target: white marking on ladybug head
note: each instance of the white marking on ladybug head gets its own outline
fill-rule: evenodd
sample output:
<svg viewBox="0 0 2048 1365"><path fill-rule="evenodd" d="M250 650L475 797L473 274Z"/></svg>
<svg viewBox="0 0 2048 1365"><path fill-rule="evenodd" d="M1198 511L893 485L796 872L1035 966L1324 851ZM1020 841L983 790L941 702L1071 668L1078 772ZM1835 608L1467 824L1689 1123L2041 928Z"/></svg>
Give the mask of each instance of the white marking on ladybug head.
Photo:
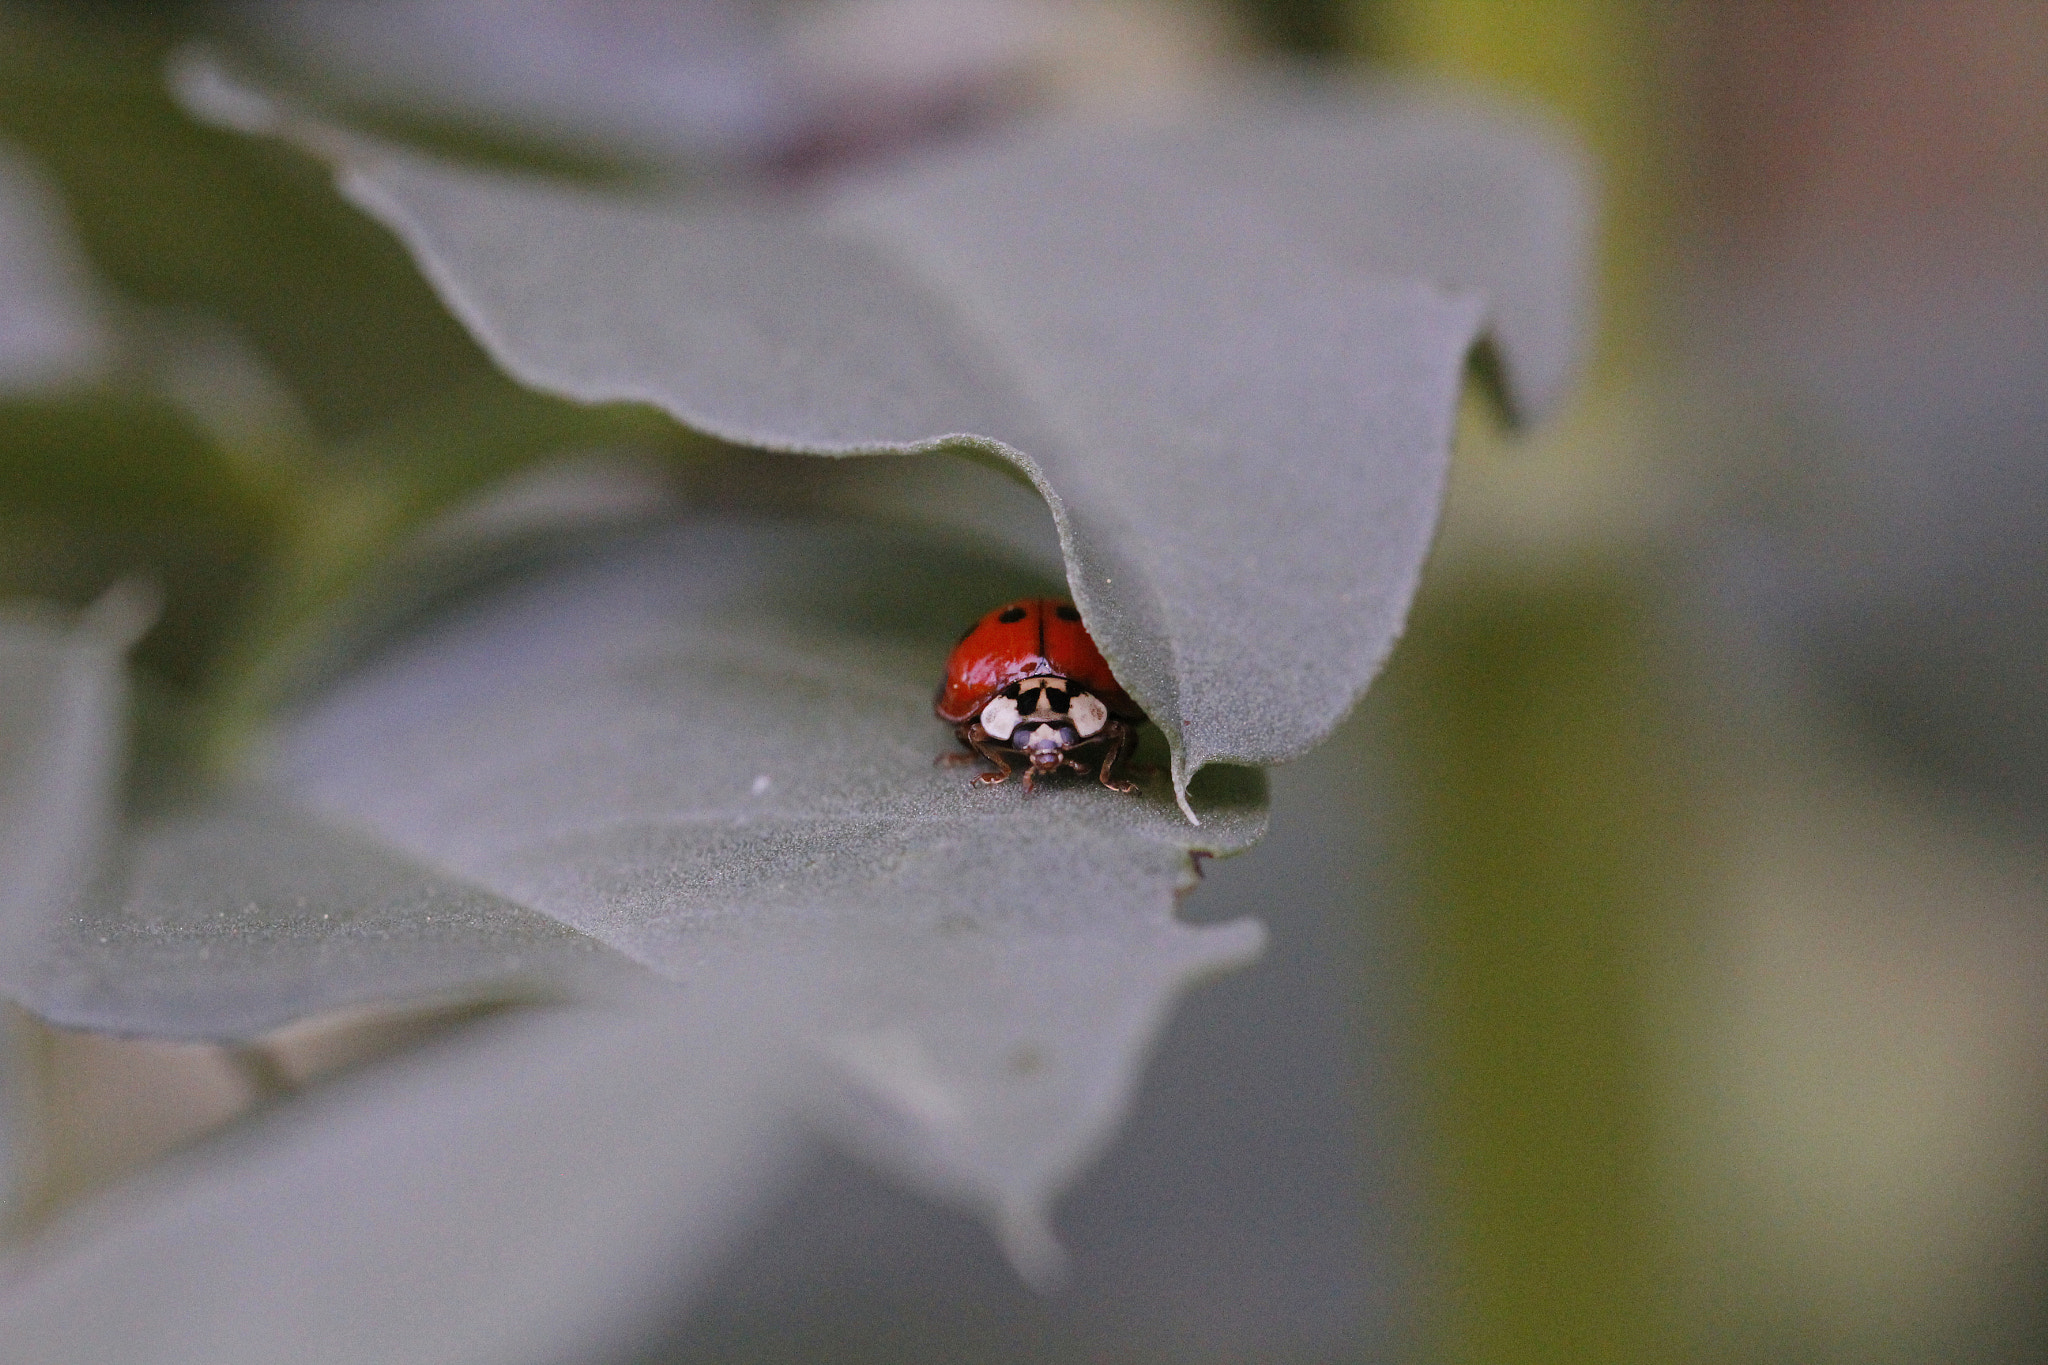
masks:
<svg viewBox="0 0 2048 1365"><path fill-rule="evenodd" d="M1077 690L1070 701L1069 712L1076 733L1084 740L1101 732L1108 719L1108 712L1105 704L1091 693Z"/></svg>
<svg viewBox="0 0 2048 1365"><path fill-rule="evenodd" d="M981 726L988 736L998 741L1008 741L1019 723L1020 714L1016 699L1000 693L988 701L982 710L980 717Z"/></svg>

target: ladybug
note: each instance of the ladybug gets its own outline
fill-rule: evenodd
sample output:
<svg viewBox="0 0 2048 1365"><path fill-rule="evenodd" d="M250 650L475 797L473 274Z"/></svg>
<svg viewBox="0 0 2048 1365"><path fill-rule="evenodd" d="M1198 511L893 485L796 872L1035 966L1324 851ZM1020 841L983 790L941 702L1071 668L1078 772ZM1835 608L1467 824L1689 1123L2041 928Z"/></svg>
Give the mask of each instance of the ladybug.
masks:
<svg viewBox="0 0 2048 1365"><path fill-rule="evenodd" d="M1022 785L1028 795L1035 780L1066 768L1087 773L1088 767L1068 754L1094 743L1106 746L1095 772L1103 785L1119 792L1135 792L1135 784L1114 778L1113 769L1132 752L1144 714L1117 682L1070 601L1034 597L1011 603L989 612L966 631L952 651L934 707L939 718L952 725L967 754L946 754L940 762L968 763L978 756L995 765L996 771L978 774L979 783L1002 783L1011 773L1006 752L1026 759Z"/></svg>

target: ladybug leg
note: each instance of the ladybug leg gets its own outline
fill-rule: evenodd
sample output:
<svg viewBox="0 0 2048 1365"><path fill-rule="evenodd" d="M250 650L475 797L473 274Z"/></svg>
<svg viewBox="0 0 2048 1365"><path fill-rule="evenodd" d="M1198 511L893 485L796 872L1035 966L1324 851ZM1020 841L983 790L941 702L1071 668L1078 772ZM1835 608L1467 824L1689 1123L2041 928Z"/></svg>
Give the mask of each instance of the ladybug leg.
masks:
<svg viewBox="0 0 2048 1365"><path fill-rule="evenodd" d="M999 751L988 746L988 736L978 722L961 727L961 737L974 751L994 765L997 771L978 774L976 779L980 784L1000 784L1010 775L1011 769ZM1027 770L1025 777L1025 790L1030 791L1030 776Z"/></svg>
<svg viewBox="0 0 2048 1365"><path fill-rule="evenodd" d="M972 723L955 726L955 735L965 752L947 752L935 757L934 764L941 766L956 766L973 763L981 756L970 737L969 732L972 727Z"/></svg>
<svg viewBox="0 0 2048 1365"><path fill-rule="evenodd" d="M1119 721L1111 721L1106 728L1107 749L1098 769L1098 778L1104 787L1126 794L1135 793L1138 789L1134 782L1114 780L1113 770L1117 762L1124 758L1135 745L1135 733L1133 728Z"/></svg>

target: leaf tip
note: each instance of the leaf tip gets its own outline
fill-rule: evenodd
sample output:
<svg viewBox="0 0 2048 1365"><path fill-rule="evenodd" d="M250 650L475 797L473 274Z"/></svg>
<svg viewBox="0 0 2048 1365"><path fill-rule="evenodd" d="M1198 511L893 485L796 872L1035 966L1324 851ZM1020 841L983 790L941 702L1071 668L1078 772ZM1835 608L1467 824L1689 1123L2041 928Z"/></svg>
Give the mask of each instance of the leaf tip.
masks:
<svg viewBox="0 0 2048 1365"><path fill-rule="evenodd" d="M158 620L164 602L161 588L152 578L132 577L119 580L104 590L85 610L80 623L86 632L118 652L124 652L140 640Z"/></svg>
<svg viewBox="0 0 2048 1365"><path fill-rule="evenodd" d="M1202 825L1202 821L1192 806L1188 796L1188 790L1194 774L1186 763L1183 754L1176 750L1171 757L1171 775L1176 803L1189 822L1198 827Z"/></svg>
<svg viewBox="0 0 2048 1365"><path fill-rule="evenodd" d="M165 75L170 91L181 107L194 119L210 125L248 134L276 134L282 131L283 115L277 103L265 94L233 77L211 47L195 42L175 50L166 61Z"/></svg>
<svg viewBox="0 0 2048 1365"><path fill-rule="evenodd" d="M1263 956L1270 939L1270 931L1262 921L1249 917L1203 926L1204 950L1208 953L1207 968L1217 974L1244 969Z"/></svg>
<svg viewBox="0 0 2048 1365"><path fill-rule="evenodd" d="M1006 1257L1021 1278L1039 1294L1051 1294L1064 1287L1068 1278L1068 1260L1065 1250L1051 1230L1041 1198L1026 1197L1008 1199L994 1211L993 1231Z"/></svg>
<svg viewBox="0 0 2048 1365"><path fill-rule="evenodd" d="M229 63L205 43L191 43L175 50L165 62L165 81L175 101L196 122L242 134L283 138L316 157L338 164L345 161L356 144L343 133L325 125L236 72Z"/></svg>

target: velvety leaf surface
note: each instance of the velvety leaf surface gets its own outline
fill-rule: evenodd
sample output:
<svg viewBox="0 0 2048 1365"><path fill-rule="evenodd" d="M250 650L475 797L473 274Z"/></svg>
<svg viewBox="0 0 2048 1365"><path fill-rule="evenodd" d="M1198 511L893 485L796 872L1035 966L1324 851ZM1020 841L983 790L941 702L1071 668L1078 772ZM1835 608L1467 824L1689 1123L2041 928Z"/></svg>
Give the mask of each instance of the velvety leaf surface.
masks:
<svg viewBox="0 0 2048 1365"><path fill-rule="evenodd" d="M601 977L630 964L557 921L409 860L371 838L312 819L270 791L252 787L218 791L142 820L125 841L123 879L117 889L68 916L20 953L0 983L43 1017L66 1027L167 1037L246 1038L314 1014L353 1005L510 993Z"/></svg>
<svg viewBox="0 0 2048 1365"><path fill-rule="evenodd" d="M644 400L702 431L768 449L840 455L968 446L1016 465L1044 495L1059 529L1071 592L1114 668L1169 739L1177 793L1206 762L1264 763L1297 755L1327 733L1367 683L1398 632L1436 521L1455 398L1468 354L1490 317L1518 407L1551 397L1569 366L1584 228L1572 162L1538 131L1390 93L1365 102L1297 91L1246 102L1197 130L1052 129L962 151L796 201L641 200L467 170L376 145L296 116L195 58L177 72L186 103L215 121L287 135L337 162L343 192L396 231L456 313L509 372L540 389L587 401Z"/></svg>
<svg viewBox="0 0 2048 1365"><path fill-rule="evenodd" d="M1381 822L1383 757L1364 717L1353 716L1327 746L1272 773L1273 830L1254 850L1213 864L1187 912L1210 920L1254 913L1271 925L1271 948L1253 967L1190 994L1163 1033L1122 1136L1058 1203L1057 1225L1074 1258L1069 1285L1053 1297L1030 1293L988 1248L972 1223L898 1193L851 1163L826 1159L810 1169L785 1205L746 1233L689 1317L680 1342L649 1361L885 1360L892 1365L1025 1365L1029 1362L1222 1362L1401 1361L1412 1329L1414 1193L1398 1020L1414 1006L1400 934L1378 907L1399 894Z"/></svg>
<svg viewBox="0 0 2048 1365"><path fill-rule="evenodd" d="M706 511L651 530L608 533L527 557L396 626L367 658L279 727L264 785L174 807L139 830L122 894L49 927L29 968L7 983L21 1001L62 1024L176 1036L242 1037L292 1017L353 1003L490 990L537 978L574 987L631 966L693 986L731 976L813 982L779 1026L839 1080L810 1091L811 1118L920 1185L987 1213L1027 1272L1049 1275L1056 1261L1042 1209L1117 1123L1146 1048L1180 989L1256 954L1262 934L1251 922L1197 929L1174 919L1175 897L1195 882L1189 851L1233 852L1263 829L1264 781L1246 770L1220 769L1195 786L1205 829L1182 820L1162 772L1135 798L1071 777L1026 799L1016 783L979 787L960 769L933 766L953 738L929 711L938 671L961 623L1044 580L936 531L868 522Z"/></svg>
<svg viewBox="0 0 2048 1365"><path fill-rule="evenodd" d="M792 1051L767 1040L801 979L783 972L771 981L731 977L628 1008L532 1011L498 1019L312 1094L179 1156L85 1208L0 1265L0 1332L8 1359L45 1365L256 1365L271 1362L513 1363L608 1358L681 1309L739 1219L774 1180L788 1146Z"/></svg>
<svg viewBox="0 0 2048 1365"><path fill-rule="evenodd" d="M1260 938L1251 924L1197 930L1173 920L1174 895L1194 882L1187 850L1234 851L1263 828L1263 782L1231 771L1195 791L1210 825L1195 839L1157 773L1140 799L1073 778L1027 800L1015 783L986 788L932 761L952 740L929 711L939 666L960 624L1038 581L932 535L874 527L709 515L530 575L398 642L319 701L282 734L275 780L316 812L370 831L393 848L568 924L677 980L698 981L759 961L809 961L823 980L805 1030L853 1086L826 1116L845 1136L925 1185L990 1210L1024 1264L1047 1262L1036 1221L1043 1203L1114 1124L1143 1050L1175 992L1193 978L1248 959Z"/></svg>

